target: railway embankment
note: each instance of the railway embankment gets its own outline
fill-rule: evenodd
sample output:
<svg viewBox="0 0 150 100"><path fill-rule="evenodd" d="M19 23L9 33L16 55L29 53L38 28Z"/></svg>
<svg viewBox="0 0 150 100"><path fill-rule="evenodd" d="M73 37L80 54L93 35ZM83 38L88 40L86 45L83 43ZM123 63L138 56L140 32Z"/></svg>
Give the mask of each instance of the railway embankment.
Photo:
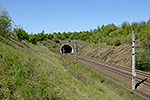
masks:
<svg viewBox="0 0 150 100"><path fill-rule="evenodd" d="M6 38L0 36L0 81L0 99L16 99L14 100L21 99L60 99L65 100L69 99L80 100L88 100L86 99L95 100L101 99L104 100L115 100L130 99L135 100L140 99L138 100L144 99L139 96L135 94L124 89L100 76L93 71L91 71L81 65L73 60L65 58L64 56L57 53L51 51L52 48L47 48L38 42L36 46L32 44L27 41L19 41L16 37L12 37Z"/></svg>

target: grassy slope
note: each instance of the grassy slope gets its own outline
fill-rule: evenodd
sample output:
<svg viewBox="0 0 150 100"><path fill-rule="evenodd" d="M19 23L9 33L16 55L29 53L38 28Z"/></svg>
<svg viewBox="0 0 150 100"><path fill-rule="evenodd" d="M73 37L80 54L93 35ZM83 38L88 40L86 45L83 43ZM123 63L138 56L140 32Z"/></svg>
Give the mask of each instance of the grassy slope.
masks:
<svg viewBox="0 0 150 100"><path fill-rule="evenodd" d="M7 39L0 36L0 99L56 99L64 99L88 100L86 99L92 100L96 100L103 99L107 100L126 99L143 99L131 93L117 85L105 79L94 72L87 69L80 64L79 64L72 60L70 60L61 55L57 54L54 53L50 51L45 47L39 43L35 46L31 44L26 41L19 42L17 39Z"/></svg>

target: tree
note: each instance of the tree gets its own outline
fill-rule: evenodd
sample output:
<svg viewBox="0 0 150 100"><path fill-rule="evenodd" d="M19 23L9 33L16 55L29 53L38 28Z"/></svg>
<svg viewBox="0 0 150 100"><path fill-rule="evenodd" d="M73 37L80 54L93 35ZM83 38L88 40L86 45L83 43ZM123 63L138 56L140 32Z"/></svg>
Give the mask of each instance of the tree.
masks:
<svg viewBox="0 0 150 100"><path fill-rule="evenodd" d="M52 34L48 34L48 37L47 38L51 40L53 37L53 35Z"/></svg>
<svg viewBox="0 0 150 100"><path fill-rule="evenodd" d="M41 38L40 41L46 40L46 35L43 33L45 33L44 30L40 33L39 34Z"/></svg>
<svg viewBox="0 0 150 100"><path fill-rule="evenodd" d="M114 46L119 46L121 43L120 38L116 37L114 37L113 40L113 42L112 42Z"/></svg>
<svg viewBox="0 0 150 100"><path fill-rule="evenodd" d="M138 22L133 22L131 25L132 30L134 30L138 32L139 30L139 26L138 28L139 24Z"/></svg>
<svg viewBox="0 0 150 100"><path fill-rule="evenodd" d="M110 32L109 36L112 37L118 36L116 35L118 34L117 31L113 31L111 32Z"/></svg>
<svg viewBox="0 0 150 100"><path fill-rule="evenodd" d="M37 40L36 36L37 36L35 33L34 35L30 35L29 42L31 42L31 43L36 45L37 44Z"/></svg>
<svg viewBox="0 0 150 100"><path fill-rule="evenodd" d="M28 33L24 32L26 31L22 29L24 28L20 28L18 29L14 28L13 32L14 32L20 41L25 40L29 40L29 36Z"/></svg>
<svg viewBox="0 0 150 100"><path fill-rule="evenodd" d="M109 24L104 27L104 31L103 34L104 36L108 36L110 32L111 32L117 29L117 27L112 23L113 24Z"/></svg>
<svg viewBox="0 0 150 100"><path fill-rule="evenodd" d="M144 21L142 21L139 23L140 27L141 29L142 27L142 29L146 27L146 22Z"/></svg>
<svg viewBox="0 0 150 100"><path fill-rule="evenodd" d="M102 25L101 28L102 31L104 31L104 27L106 26Z"/></svg>
<svg viewBox="0 0 150 100"><path fill-rule="evenodd" d="M0 34L2 34L4 36L9 35L7 34L11 31L12 27L12 24L13 20L12 22L10 15L9 17L9 13L5 10L7 9L2 9L2 6L0 9Z"/></svg>
<svg viewBox="0 0 150 100"><path fill-rule="evenodd" d="M150 71L150 50L147 50L143 52L136 56L135 55L136 59L135 58L136 61L136 69L148 71Z"/></svg>
<svg viewBox="0 0 150 100"><path fill-rule="evenodd" d="M121 24L121 28L125 29L126 25L127 27L127 22L125 21Z"/></svg>
<svg viewBox="0 0 150 100"><path fill-rule="evenodd" d="M150 25L150 18L147 22L147 25Z"/></svg>

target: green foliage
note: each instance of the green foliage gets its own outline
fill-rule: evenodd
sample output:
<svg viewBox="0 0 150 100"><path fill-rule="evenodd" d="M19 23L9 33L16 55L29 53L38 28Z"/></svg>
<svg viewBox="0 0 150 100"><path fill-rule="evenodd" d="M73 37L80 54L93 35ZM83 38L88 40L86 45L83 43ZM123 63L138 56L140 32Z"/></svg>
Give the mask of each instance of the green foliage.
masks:
<svg viewBox="0 0 150 100"><path fill-rule="evenodd" d="M7 12L5 8L4 10L1 6L0 9L0 34L4 35L2 36L7 36L11 30L12 26L12 22L11 17L10 17L8 12Z"/></svg>
<svg viewBox="0 0 150 100"><path fill-rule="evenodd" d="M141 71L146 71L150 72L150 50L147 50L143 52L139 52L141 53L135 56L136 57L135 61L136 59L136 69L143 70Z"/></svg>
<svg viewBox="0 0 150 100"><path fill-rule="evenodd" d="M121 90L121 94L115 94L118 92L114 91L110 92L109 87L111 86L114 90L114 86L109 85L105 84L106 82L110 83L110 81L100 77L96 73L89 70L74 61L69 60L65 60L62 56L55 54L49 51L49 50L53 51L57 44L50 46L46 46L49 48L47 49L40 44L36 45L37 43L39 41L44 41L48 39L55 40L75 39L92 42L98 44L98 38L101 37L101 41L105 42L109 45L113 45L117 46L122 43L121 37L127 36L131 37L132 28L137 29L134 31L139 32L139 37L138 35L139 40L143 41L144 47L150 47L149 43L150 38L149 34L150 30L150 19L146 25L143 21L141 24L137 23L131 25L131 28L128 24L124 29L117 28L114 24L110 24L105 26L99 27L90 31L76 32L70 33L72 32L65 33L65 32L61 34L60 32L51 34L45 34L44 30L40 33L34 34L29 34L24 30L20 28L14 28L14 32L20 41L20 44L15 40L8 40L5 36L11 33L12 22L11 18L5 9L0 11L0 63L1 61L0 70L0 99L6 99L10 100L21 99L64 99L64 100L69 99L83 100L84 99L109 99L107 100L113 99L115 100L126 93ZM137 69L144 70L148 70L150 65L149 56L145 54L140 54L136 59L137 65ZM26 41L22 41L20 40L25 40L29 41L35 45L27 44ZM28 49L22 48L23 42L26 44L24 47L31 47ZM150 53L150 51L148 50L143 53ZM134 99L132 98L126 98L126 94L124 99ZM100 87L100 83L104 83L104 84ZM115 89L120 91L120 89ZM103 86L106 85L105 88Z"/></svg>
<svg viewBox="0 0 150 100"><path fill-rule="evenodd" d="M49 34L48 33L47 38L51 40L52 38L53 40L53 35L51 34Z"/></svg>
<svg viewBox="0 0 150 100"><path fill-rule="evenodd" d="M57 46L56 43L51 46L54 48Z"/></svg>
<svg viewBox="0 0 150 100"><path fill-rule="evenodd" d="M112 37L114 37L118 35L118 32L116 31L112 31L114 32L110 32L109 36Z"/></svg>
<svg viewBox="0 0 150 100"><path fill-rule="evenodd" d="M52 46L48 45L47 44L47 48L51 51L55 52L55 50Z"/></svg>
<svg viewBox="0 0 150 100"><path fill-rule="evenodd" d="M120 38L118 37L114 37L113 39L113 43L111 43L115 46L119 46L121 43Z"/></svg>
<svg viewBox="0 0 150 100"><path fill-rule="evenodd" d="M37 44L37 40L35 34L34 36L30 36L29 41L30 43L31 41L31 43L36 45Z"/></svg>
<svg viewBox="0 0 150 100"><path fill-rule="evenodd" d="M121 28L125 29L125 28L128 24L129 23L125 21L121 24Z"/></svg>
<svg viewBox="0 0 150 100"><path fill-rule="evenodd" d="M133 22L131 25L131 28L134 30L138 29L139 24L137 22Z"/></svg>
<svg viewBox="0 0 150 100"><path fill-rule="evenodd" d="M125 37L120 38L121 40L121 44L132 44L132 34L129 34Z"/></svg>
<svg viewBox="0 0 150 100"><path fill-rule="evenodd" d="M24 32L26 31L21 28L18 29L14 28L14 33L17 34L15 35L19 37L17 38L21 41L22 40L29 40L29 36L28 33Z"/></svg>
<svg viewBox="0 0 150 100"><path fill-rule="evenodd" d="M146 27L146 22L145 21L141 21L139 24L140 28L140 32L141 31Z"/></svg>
<svg viewBox="0 0 150 100"><path fill-rule="evenodd" d="M88 100L97 99L104 99L108 98L108 100L114 100L122 98L128 99L129 98L136 98L131 95L128 97L125 96L131 93L122 88L116 88L115 87L116 91L111 90L115 84L112 83L111 85L107 84L107 82L110 83L110 81L102 77L98 74L95 72L88 69L82 65L74 61L75 60L68 59L63 56L51 52L46 48L43 45L39 44L33 47L33 45L26 43L27 46L31 45L31 49L24 49L8 40L4 42L0 41L0 54L1 54L0 58L1 64L0 69L0 99L16 100L21 99L26 100L30 100L34 99L36 100L40 99L41 100L45 99L52 100L58 100L60 99L64 100L68 99L79 100L83 100L90 99ZM118 90L125 94L123 98L123 96L118 94ZM14 49L13 46L17 46ZM8 43L12 45L7 45ZM112 94L110 96L110 93L114 93ZM103 85L100 84L103 83ZM8 42L7 44L5 43Z"/></svg>
<svg viewBox="0 0 150 100"><path fill-rule="evenodd" d="M104 27L104 29L103 33L104 37L109 35L109 33L117 29L117 27L113 24L108 24L108 25Z"/></svg>
<svg viewBox="0 0 150 100"><path fill-rule="evenodd" d="M132 32L134 29L135 33L135 37L137 44L139 44L141 48L146 48L150 47L150 18L147 22L143 21L139 22L132 22L131 25L126 21L123 22L120 27L115 26L113 23L105 26L104 25L100 26L102 27L98 26L97 29L92 29L89 31L71 32L65 32L61 33L59 32L57 33L55 32L52 34L49 33L45 34L44 29L41 33L33 34L29 34L22 29L24 28L14 28L14 30L13 31L20 41L25 40L26 40L36 45L38 41L48 41L48 39L56 42L56 43L60 43L60 40L68 40L68 42L75 39L90 42L96 44L98 43L98 39L101 38L101 42L105 42L107 45L111 45L118 46L124 44L131 44L132 42ZM5 8L3 10L1 6L0 13L0 35L5 36L12 34L11 27L12 29L12 22L11 18ZM142 61L143 63L142 59L139 58L144 56L140 55L139 54L138 61L138 65L141 65L139 64L140 62L143 66ZM56 47L55 43L51 48L55 48ZM1 41L2 39L2 38L0 39Z"/></svg>
<svg viewBox="0 0 150 100"><path fill-rule="evenodd" d="M70 38L68 41L69 42L71 42Z"/></svg>

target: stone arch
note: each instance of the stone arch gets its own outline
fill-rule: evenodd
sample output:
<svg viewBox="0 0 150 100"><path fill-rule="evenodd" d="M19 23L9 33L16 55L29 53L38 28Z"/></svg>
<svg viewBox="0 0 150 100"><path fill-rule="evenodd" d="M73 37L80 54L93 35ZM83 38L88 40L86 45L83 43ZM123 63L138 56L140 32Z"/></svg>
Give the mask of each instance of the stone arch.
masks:
<svg viewBox="0 0 150 100"><path fill-rule="evenodd" d="M74 53L73 48L71 45L67 44L63 44L60 49L60 52L61 54L66 53Z"/></svg>

